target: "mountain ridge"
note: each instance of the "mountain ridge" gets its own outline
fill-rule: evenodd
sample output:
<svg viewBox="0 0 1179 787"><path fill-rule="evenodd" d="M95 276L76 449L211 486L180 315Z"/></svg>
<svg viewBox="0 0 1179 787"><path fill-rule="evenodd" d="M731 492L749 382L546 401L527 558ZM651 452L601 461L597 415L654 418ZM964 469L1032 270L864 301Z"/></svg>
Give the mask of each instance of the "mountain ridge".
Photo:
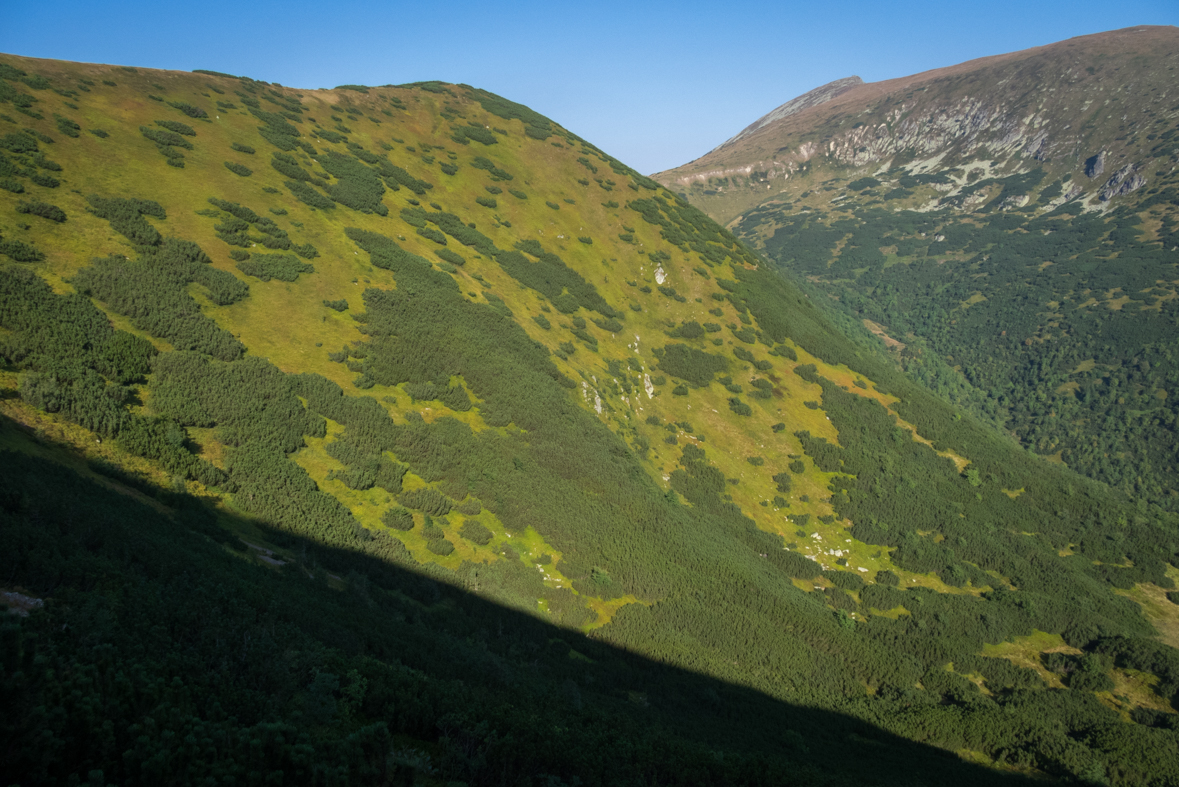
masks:
<svg viewBox="0 0 1179 787"><path fill-rule="evenodd" d="M738 140L755 132L759 129L776 121L834 99L844 92L864 83L860 77L852 76L833 81L818 87L786 102L748 126L738 134L723 143L710 153L733 144Z"/></svg>
<svg viewBox="0 0 1179 787"><path fill-rule="evenodd" d="M1016 166L1011 156L1018 151L1029 157L1066 157L1079 163L1101 152L1102 146L1087 147L1083 138L1068 128L1045 127L1034 111L1016 116L1016 110L997 101L1026 102L1013 71L1023 64L1031 72L1018 78L1026 81L1039 79L1036 68L1054 68L1062 60L1074 94L1089 82L1098 80L1097 67L1110 56L1133 57L1136 45L1154 53L1160 61L1172 60L1179 29L1168 27L1137 27L1079 37L1027 50L986 57L913 75L852 87L827 101L770 123L749 134L740 146L727 143L685 166L654 174L655 180L693 192L693 197L724 223L764 198L765 186L791 178L809 165L861 168L883 163L915 143L919 149L909 158L924 159L962 143L993 151ZM1009 98L969 99L972 84L979 79L1011 85ZM736 176L750 183L726 199L706 193L703 183ZM920 92L922 87L940 89L946 98L929 100L900 94ZM848 113L876 115L876 126L854 125ZM1116 144L1107 153L1120 157L1138 155L1143 151ZM997 121L1003 124L1002 133L989 133ZM886 110L877 104L882 101L896 101ZM1060 101L1060 97L1041 98L1041 112L1045 101ZM1161 77L1155 76L1154 90L1158 92ZM1111 143L1115 134L1102 131ZM1086 78L1082 73L1085 68L1093 68ZM909 117L917 109L925 114Z"/></svg>

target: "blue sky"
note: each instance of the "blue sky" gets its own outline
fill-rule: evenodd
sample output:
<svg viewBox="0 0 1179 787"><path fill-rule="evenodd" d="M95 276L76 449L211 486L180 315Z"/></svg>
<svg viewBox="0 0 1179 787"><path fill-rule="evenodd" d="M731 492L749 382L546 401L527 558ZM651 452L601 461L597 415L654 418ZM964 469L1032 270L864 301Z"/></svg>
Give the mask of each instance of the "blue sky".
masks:
<svg viewBox="0 0 1179 787"><path fill-rule="evenodd" d="M1096 32L1143 24L1179 24L1177 0L994 2L754 2L604 2L592 4L537 2L303 2L97 2L12 0L0 18L0 51L28 56L184 70L213 69L305 89L353 83L375 85L432 79L468 83L530 106L646 174L697 158L782 102L819 85L852 74L877 81Z"/></svg>

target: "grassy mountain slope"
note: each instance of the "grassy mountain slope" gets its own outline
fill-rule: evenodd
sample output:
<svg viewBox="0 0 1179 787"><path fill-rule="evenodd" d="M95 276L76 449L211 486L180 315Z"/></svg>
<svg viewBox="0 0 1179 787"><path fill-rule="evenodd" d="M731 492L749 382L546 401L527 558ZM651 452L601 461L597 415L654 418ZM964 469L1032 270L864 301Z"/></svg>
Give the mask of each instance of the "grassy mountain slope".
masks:
<svg viewBox="0 0 1179 787"><path fill-rule="evenodd" d="M1179 237L1179 107L1172 96L1179 34L1174 28L1132 28L967 63L898 80L848 88L830 101L759 128L682 169L659 176L768 255L781 269L832 297L841 313L883 337L903 365L934 389L1015 435L1025 446L1140 498L1174 510L1179 503L1179 462L1175 453L1179 373L1173 349L1179 336L1175 308ZM736 172L743 161L751 176L714 176L717 167ZM763 160L770 146L786 153L782 162Z"/></svg>
<svg viewBox="0 0 1179 787"><path fill-rule="evenodd" d="M209 702L177 701L192 724L223 724L220 741L259 735L253 726L316 721L309 739L332 767L494 784L549 777L622 784L615 766L584 769L560 741L547 754L512 759L505 741L565 720L593 759L614 744L587 731L617 717L655 725L627 750L634 783L778 780L787 772L808 783L861 781L871 754L834 764L840 741L874 727L892 754L913 751L919 768L871 771L879 781L998 778L910 744L928 744L983 764L1131 783L1174 777L1176 654L1164 641L1178 545L1174 518L1017 450L840 335L810 302L731 235L679 198L529 109L467 86L435 84L304 92L214 73L176 73L3 58L0 233L5 414L15 425L7 431L8 464L38 463L6 492L7 583L67 619L30 617L31 637L71 674L103 659L102 642L148 642L129 587L161 596L155 612L212 638L188 654L199 681L164 647L141 647L144 679L209 687ZM265 596L270 566L307 596L266 653L316 652L304 661L241 657L274 685L274 700L215 710L237 691L217 626L179 602L183 587L150 567L154 548L178 560L164 523L177 523L177 538L214 539L190 576L228 559L251 600ZM6 755L36 782L104 769L122 781L148 778L112 754L147 725L146 711L104 678L85 683L94 703L121 703L114 738L74 747L67 719L34 714L12 733L56 741L72 758L31 762L24 747ZM560 640L558 669L539 669L524 708L556 693L569 701L538 722L506 711L546 637ZM664 734L674 746L728 753L707 766L660 755ZM5 684L33 707L60 690L49 672L34 686ZM427 675L429 690L392 681L383 670L396 659ZM156 758L143 774L179 774L205 760ZM748 713L715 686L747 688L767 703ZM307 778L282 731L275 758ZM72 470L50 469L55 444L73 446ZM78 502L54 507L53 487L80 486ZM240 622L262 613L212 593ZM228 744L216 754L229 773L243 751ZM104 600L95 571L123 577ZM39 524L49 520L63 534L58 547ZM106 537L105 565L86 562Z"/></svg>

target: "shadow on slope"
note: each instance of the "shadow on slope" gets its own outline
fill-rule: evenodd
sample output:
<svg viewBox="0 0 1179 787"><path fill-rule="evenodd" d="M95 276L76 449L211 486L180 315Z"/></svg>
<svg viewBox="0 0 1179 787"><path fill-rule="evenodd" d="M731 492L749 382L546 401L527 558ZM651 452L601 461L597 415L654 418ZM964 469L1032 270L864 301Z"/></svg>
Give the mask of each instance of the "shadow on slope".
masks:
<svg viewBox="0 0 1179 787"><path fill-rule="evenodd" d="M647 660L493 603L405 566L321 546L255 523L221 522L206 500L144 487L154 500L31 454L2 451L0 457L0 583L48 600L43 611L2 626L0 771L19 784L76 783L158 784L168 782L454 784L1024 784L1029 780L962 762L952 754L891 735L849 716L775 701L761 693ZM258 528L297 559L276 567L261 565L224 524ZM2 419L0 429L9 445L30 440L13 421Z"/></svg>

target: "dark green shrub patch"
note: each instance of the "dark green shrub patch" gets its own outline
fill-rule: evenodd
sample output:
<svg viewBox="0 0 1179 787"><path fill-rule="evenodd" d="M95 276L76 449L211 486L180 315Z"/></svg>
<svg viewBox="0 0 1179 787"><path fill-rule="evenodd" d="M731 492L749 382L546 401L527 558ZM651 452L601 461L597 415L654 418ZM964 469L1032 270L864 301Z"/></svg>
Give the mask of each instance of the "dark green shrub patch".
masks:
<svg viewBox="0 0 1179 787"><path fill-rule="evenodd" d="M663 348L658 364L658 368L670 375L686 381L697 387L707 386L716 374L722 373L728 369L728 361L723 357L704 352L682 344L669 344Z"/></svg>
<svg viewBox="0 0 1179 787"><path fill-rule="evenodd" d="M149 216L162 220L167 218L164 208L156 201L122 198L104 198L97 195L89 195L87 199L90 211L100 218L107 220L113 229L126 237L137 245L153 246L161 243L161 237L158 231L142 217Z"/></svg>
<svg viewBox="0 0 1179 787"><path fill-rule="evenodd" d="M26 114L32 112L31 107L39 101L36 98L19 90L15 87L2 79L0 79L0 103L12 103L19 111L23 110Z"/></svg>
<svg viewBox="0 0 1179 787"><path fill-rule="evenodd" d="M474 140L481 143L486 146L497 144L498 141L494 133L481 125L473 124L468 125L455 128L452 137L454 141L464 145L468 145L470 140Z"/></svg>
<svg viewBox="0 0 1179 787"><path fill-rule="evenodd" d="M277 152L272 155L271 165L274 169L286 177L301 181L311 181L316 179L300 166L297 159L288 153L281 152Z"/></svg>
<svg viewBox="0 0 1179 787"><path fill-rule="evenodd" d="M57 129L62 133L69 137L76 138L80 137L81 126L75 122L62 116L54 114Z"/></svg>
<svg viewBox="0 0 1179 787"><path fill-rule="evenodd" d="M497 252L496 262L510 275L521 283L546 296L560 312L568 314L582 307L610 318L618 316L592 284L588 282L578 273L567 266L559 256L544 250L536 240L517 243L517 248L538 258L534 264L519 252Z"/></svg>
<svg viewBox="0 0 1179 787"><path fill-rule="evenodd" d="M492 533L482 523L475 519L465 519L459 531L460 536L467 540L480 546L485 546L489 545L492 539Z"/></svg>
<svg viewBox="0 0 1179 787"><path fill-rule="evenodd" d="M337 182L328 186L327 193L336 202L363 213L373 213L383 216L388 215L388 208L380 201L386 189L378 173L353 156L347 156L331 150L319 156L319 163L328 173L337 178Z"/></svg>
<svg viewBox="0 0 1179 787"><path fill-rule="evenodd" d="M864 585L863 579L858 574L847 571L832 570L823 572L822 577L826 579L836 586L845 590L854 591L861 589Z"/></svg>
<svg viewBox="0 0 1179 787"><path fill-rule="evenodd" d="M339 143L348 141L348 137L344 134L339 133L326 129L320 128L315 131L315 136L319 137L330 143Z"/></svg>
<svg viewBox="0 0 1179 787"><path fill-rule="evenodd" d="M433 553L442 556L446 556L452 554L455 549L454 545L443 535L441 530L437 530L433 533L427 534L427 549Z"/></svg>
<svg viewBox="0 0 1179 787"><path fill-rule="evenodd" d="M291 151L300 146L299 132L283 115L269 112L250 106L249 112L265 124L257 128L261 136L281 151ZM244 98L242 103L246 103Z"/></svg>
<svg viewBox="0 0 1179 787"><path fill-rule="evenodd" d="M163 131L141 126L140 131L143 136L152 141L161 147L169 146L183 148L189 150L193 150L193 145L180 135L170 131L164 130Z"/></svg>
<svg viewBox="0 0 1179 787"><path fill-rule="evenodd" d="M738 415L745 416L752 416L752 408L743 402L737 397L731 397L728 401L729 407L731 411Z"/></svg>
<svg viewBox="0 0 1179 787"><path fill-rule="evenodd" d="M370 165L379 165L384 159L376 154L366 150L358 144L352 143L347 143L347 147L353 156Z"/></svg>
<svg viewBox="0 0 1179 787"><path fill-rule="evenodd" d="M36 215L50 220L59 223L66 221L66 214L58 207L54 205L40 201L34 200L35 201L22 202L17 205L17 213Z"/></svg>
<svg viewBox="0 0 1179 787"><path fill-rule="evenodd" d="M423 511L426 515L435 516L442 516L450 512L454 503L447 497L431 487L423 487L410 491L402 492L399 499L405 507Z"/></svg>
<svg viewBox="0 0 1179 787"><path fill-rule="evenodd" d="M33 172L28 176L30 181L37 185L47 188L56 188L60 185L60 181L53 177L39 172Z"/></svg>
<svg viewBox="0 0 1179 787"><path fill-rule="evenodd" d="M666 286L659 286L658 289L660 293L667 297L671 298L676 301L682 303L686 302L686 297L679 294L674 288Z"/></svg>
<svg viewBox="0 0 1179 787"><path fill-rule="evenodd" d="M291 246L291 250L295 252L299 256L305 259L313 259L319 256L318 250L309 242L304 244L295 244ZM302 226L297 222L291 222L297 226Z"/></svg>
<svg viewBox="0 0 1179 787"><path fill-rule="evenodd" d="M274 279L289 282L297 281L299 274L314 272L314 266L300 261L294 254L272 254L262 255L254 254L251 259L237 263L237 268L248 275L258 278L265 282Z"/></svg>
<svg viewBox="0 0 1179 787"><path fill-rule="evenodd" d="M170 106L179 110L189 117L196 119L204 119L208 118L208 113L204 110L198 107L182 102L168 102Z"/></svg>
<svg viewBox="0 0 1179 787"><path fill-rule="evenodd" d="M526 136L544 141L552 132L551 121L527 107L508 100L483 90L472 90L472 95L486 111L505 119L518 119L524 124Z"/></svg>
<svg viewBox="0 0 1179 787"><path fill-rule="evenodd" d="M386 183L392 190L396 191L403 186L419 196L424 194L435 186L431 183L415 178L402 168L383 160L379 166L379 171Z"/></svg>
<svg viewBox="0 0 1179 787"><path fill-rule="evenodd" d="M155 124L169 131L185 136L196 136L196 131L190 126L182 122L166 120L156 120Z"/></svg>
<svg viewBox="0 0 1179 787"><path fill-rule="evenodd" d="M702 337L705 332L703 326L695 320L683 322L679 327L668 333L674 338L694 339Z"/></svg>
<svg viewBox="0 0 1179 787"><path fill-rule="evenodd" d="M466 262L465 258L459 254L449 249L444 248L442 249L435 250L435 254L443 260L455 266L463 266Z"/></svg>
<svg viewBox="0 0 1179 787"><path fill-rule="evenodd" d="M396 506L387 510L382 516L382 523L386 526L393 529L401 531L409 531L413 529L414 525L414 521L412 513L408 509L398 506Z"/></svg>
<svg viewBox="0 0 1179 787"><path fill-rule="evenodd" d="M514 179L511 174L495 166L494 162L485 157L478 156L471 162L471 166L477 169L487 171L491 177L493 181L510 181Z"/></svg>
<svg viewBox="0 0 1179 787"><path fill-rule="evenodd" d="M10 240L6 240L0 237L0 255L4 255L17 262L39 262L44 261L45 255L30 244L14 239Z"/></svg>
<svg viewBox="0 0 1179 787"><path fill-rule="evenodd" d="M229 273L213 268L210 260L196 244L172 238L161 239L156 232L154 243L140 246L139 258L133 261L120 256L98 259L75 275L72 283L79 291L101 300L114 310L131 318L135 326L168 341L179 350L196 350L224 360L237 359L245 349L234 337L203 314L186 289L189 282L202 284L215 304L228 305L246 297L249 287ZM110 222L117 231L122 224L135 231L135 220L128 222L122 213ZM141 202L133 200L107 200L108 205ZM133 217L143 221L137 211ZM144 237L141 229L136 235Z"/></svg>
<svg viewBox="0 0 1179 787"><path fill-rule="evenodd" d="M482 503L478 498L468 497L455 506L453 509L467 516L477 516L483 509Z"/></svg>
<svg viewBox="0 0 1179 787"><path fill-rule="evenodd" d="M596 318L591 318L593 322L598 328L611 333L617 333L622 331L624 327L622 323L614 317L610 317L602 319ZM621 376L622 372L620 370L614 373Z"/></svg>
<svg viewBox="0 0 1179 787"><path fill-rule="evenodd" d="M420 227L415 230L417 234L441 245L446 245L447 241L446 236L441 232L431 227Z"/></svg>
<svg viewBox="0 0 1179 787"><path fill-rule="evenodd" d="M323 209L330 209L334 208L336 203L324 196L307 183L295 181L285 181L284 184L293 195L300 201L314 208Z"/></svg>

